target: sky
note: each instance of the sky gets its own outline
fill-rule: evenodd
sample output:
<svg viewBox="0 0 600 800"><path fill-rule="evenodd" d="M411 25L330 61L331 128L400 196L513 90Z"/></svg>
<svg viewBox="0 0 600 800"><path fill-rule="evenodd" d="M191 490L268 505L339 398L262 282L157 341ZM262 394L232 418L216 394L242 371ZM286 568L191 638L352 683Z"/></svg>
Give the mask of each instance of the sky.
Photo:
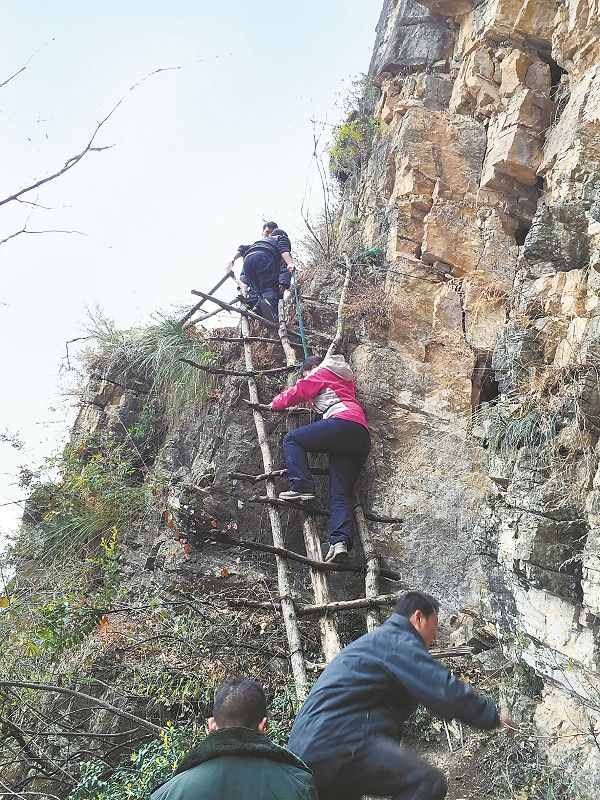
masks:
<svg viewBox="0 0 600 800"><path fill-rule="evenodd" d="M221 277L238 244L258 238L263 219L273 219L297 239L305 232L300 210L304 201L314 215L319 209L312 156L315 129L324 142L332 126L342 118L352 80L367 71L382 0L281 0L277 4L236 0L209 3L204 0L115 0L23 1L5 6L0 63L0 84L25 66L24 70L0 88L0 200L54 172L85 147L97 125L123 96L123 102L100 130L94 144L110 148L89 154L63 176L21 197L37 206L14 202L0 205L0 241L26 226L30 231L77 231L21 234L0 245L0 335L3 385L0 394L0 540L18 525L19 506L11 503L26 496L16 481L20 467L34 468L65 443L75 414L77 373L65 359L65 342L85 335L88 310L98 307L122 328L151 322L154 314L193 305L192 288L207 289ZM74 356L83 344L71 345Z"/></svg>

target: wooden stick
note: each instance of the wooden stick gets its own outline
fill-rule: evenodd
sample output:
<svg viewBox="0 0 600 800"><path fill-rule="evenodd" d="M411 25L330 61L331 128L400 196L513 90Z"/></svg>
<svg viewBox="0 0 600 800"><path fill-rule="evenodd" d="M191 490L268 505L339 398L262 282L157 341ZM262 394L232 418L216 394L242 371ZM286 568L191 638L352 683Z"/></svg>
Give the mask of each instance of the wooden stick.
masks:
<svg viewBox="0 0 600 800"><path fill-rule="evenodd" d="M301 641L292 594L291 580L286 559L280 555L275 555L282 614L290 651L290 661L298 700L302 701L308 693L309 687ZM273 463L265 425L261 412L256 409L252 409L265 474L273 471ZM250 400L253 404L259 402L258 390L253 363L251 346L250 342L244 342L245 367L248 373L248 387ZM277 509L270 504L268 508L274 546L284 548L284 540L280 517ZM250 325L246 315L242 315L241 324L242 337L247 338L250 334ZM266 482L267 497L275 499L275 482L269 478Z"/></svg>
<svg viewBox="0 0 600 800"><path fill-rule="evenodd" d="M320 614L369 608L376 608L380 606L393 605L397 602L399 595L395 593L393 594L381 595L371 598L360 598L353 600L331 602L327 604L316 604L312 605L304 604L297 604L296 609L298 615L305 615Z"/></svg>
<svg viewBox="0 0 600 800"><path fill-rule="evenodd" d="M228 473L228 476L236 479L249 481L253 483L257 483L272 477L281 477L287 475L287 469L281 469L279 470L275 470L271 473L266 473L255 475L238 472L234 472ZM310 472L315 475L325 475L329 473L328 468L310 468Z"/></svg>
<svg viewBox="0 0 600 800"><path fill-rule="evenodd" d="M229 535L225 532L212 530L200 539L201 542L209 542L213 540L216 542L282 556L286 558L326 572L331 571L342 571L365 574L366 570L365 564L347 560L336 562L324 562L320 559L314 560L290 550ZM392 571L383 569L380 576L392 581L401 582L402 578L399 574Z"/></svg>
<svg viewBox="0 0 600 800"><path fill-rule="evenodd" d="M246 309L237 308L233 305L220 300L198 290L192 290L192 294L194 294L209 300L224 309L240 314L241 316L259 321L267 327L276 330L278 326L274 323ZM250 335L250 331L248 329L248 335Z"/></svg>
<svg viewBox="0 0 600 800"><path fill-rule="evenodd" d="M309 513L315 516L320 516L329 517L329 512L319 509L309 508L306 503L307 502L282 500L276 497L260 496L253 496L249 498L249 502L263 503L271 506L286 507L301 511L305 513Z"/></svg>
<svg viewBox="0 0 600 800"><path fill-rule="evenodd" d="M197 303L187 313L180 321L180 324L183 325L191 318L196 311L200 309L202 305L206 302L206 299L202 299ZM231 272L227 272L218 282L208 293L208 295L213 295L229 278L233 278L233 274Z"/></svg>
<svg viewBox="0 0 600 800"><path fill-rule="evenodd" d="M201 324L210 318L222 313L222 308L218 308L211 312L205 314L201 317L196 319L197 320L192 320L186 323L184 327L187 328L191 327L197 324ZM235 302L235 299L230 302Z"/></svg>
<svg viewBox="0 0 600 800"><path fill-rule="evenodd" d="M373 598L378 596L380 592L379 580L380 570L379 560L375 552L373 541L362 507L357 503L355 507L355 517L357 530L362 547L366 562L365 593L366 598ZM378 608L367 611L366 619L368 632L375 630L381 622Z"/></svg>
<svg viewBox="0 0 600 800"><path fill-rule="evenodd" d="M271 344L279 344L280 339L273 339L264 337L254 336L250 336L245 339L242 337L224 337L214 336L209 338L210 341L232 342L237 343L242 343L246 341L251 342L259 342Z"/></svg>
<svg viewBox="0 0 600 800"><path fill-rule="evenodd" d="M462 657L472 655L472 648L464 647L456 647L458 648L444 649L441 650L433 649L428 652L433 659L438 660L444 658ZM319 663L307 662L308 668L322 671L327 667L327 663ZM461 733L462 738L462 723L458 723ZM461 746L464 745L464 739L461 738Z"/></svg>
<svg viewBox="0 0 600 800"><path fill-rule="evenodd" d="M251 408L255 408L261 411L266 411L277 414L282 412L278 411L274 411L268 404L258 403L254 404L249 401L242 398L245 403ZM285 413L301 413L308 414L312 413L310 409L298 407L292 407L294 408L285 409Z"/></svg>
<svg viewBox="0 0 600 800"><path fill-rule="evenodd" d="M344 254L344 257L346 265L346 271L345 278L340 297L338 309L338 321L335 335L326 353L326 357L330 357L339 346L342 339L344 328L343 310L350 281L352 268L352 264L347 255Z"/></svg>
<svg viewBox="0 0 600 800"><path fill-rule="evenodd" d="M242 377L249 377L259 375L269 375L286 373L293 369L290 367L284 367L261 370L254 370L253 372L237 370L222 369L206 366L185 358L180 358L179 361L188 364L209 374Z"/></svg>
<svg viewBox="0 0 600 800"><path fill-rule="evenodd" d="M285 305L283 300L280 300L278 306L279 325L278 330L278 334L285 356L287 366L296 366L297 360L295 351L291 345L289 339L285 316Z"/></svg>
<svg viewBox="0 0 600 800"><path fill-rule="evenodd" d="M315 509L309 506L306 502L298 501L282 500L278 498L271 498L267 496L254 496L248 499L251 502L257 502L281 506L286 506L318 516L330 516L329 512L321 509ZM362 511L366 519L374 522L392 524L401 524L404 520L400 518L390 517L385 517Z"/></svg>

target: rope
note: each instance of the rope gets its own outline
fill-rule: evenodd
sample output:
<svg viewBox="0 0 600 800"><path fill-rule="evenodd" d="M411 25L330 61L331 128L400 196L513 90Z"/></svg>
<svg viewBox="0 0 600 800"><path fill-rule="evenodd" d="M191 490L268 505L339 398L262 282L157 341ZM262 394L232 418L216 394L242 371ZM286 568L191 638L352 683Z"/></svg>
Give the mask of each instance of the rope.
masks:
<svg viewBox="0 0 600 800"><path fill-rule="evenodd" d="M301 305L297 287L296 277L295 272L292 276L292 281L294 289L295 300L299 330L304 354L304 358L308 358L308 349L301 306Z"/></svg>

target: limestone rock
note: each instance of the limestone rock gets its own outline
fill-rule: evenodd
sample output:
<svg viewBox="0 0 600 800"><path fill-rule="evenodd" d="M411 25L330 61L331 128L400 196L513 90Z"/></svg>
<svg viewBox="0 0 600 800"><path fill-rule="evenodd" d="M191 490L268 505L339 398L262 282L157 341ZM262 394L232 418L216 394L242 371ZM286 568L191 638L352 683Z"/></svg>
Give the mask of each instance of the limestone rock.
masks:
<svg viewBox="0 0 600 800"><path fill-rule="evenodd" d="M452 40L446 21L441 15L433 13L415 0L386 0L377 29L376 43L369 71L370 75L379 76L385 73L397 74L402 71L410 72L432 66L449 55Z"/></svg>

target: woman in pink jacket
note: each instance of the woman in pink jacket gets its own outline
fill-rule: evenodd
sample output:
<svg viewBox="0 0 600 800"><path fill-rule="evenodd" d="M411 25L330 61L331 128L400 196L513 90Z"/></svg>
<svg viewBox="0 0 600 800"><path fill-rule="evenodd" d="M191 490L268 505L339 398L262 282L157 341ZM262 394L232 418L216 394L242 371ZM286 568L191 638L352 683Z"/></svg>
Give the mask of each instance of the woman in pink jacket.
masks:
<svg viewBox="0 0 600 800"><path fill-rule="evenodd" d="M354 516L353 492L356 481L370 451L370 435L364 412L357 400L354 376L343 356L337 355L321 359L317 356L309 356L303 363L301 380L275 397L270 404L273 411L281 411L308 401L323 419L288 432L284 437L283 446L291 490L280 493L279 498L287 500L313 500L315 496L314 481L308 465L307 452L329 453L330 503L330 545L325 560L334 561L346 557L353 544Z"/></svg>

